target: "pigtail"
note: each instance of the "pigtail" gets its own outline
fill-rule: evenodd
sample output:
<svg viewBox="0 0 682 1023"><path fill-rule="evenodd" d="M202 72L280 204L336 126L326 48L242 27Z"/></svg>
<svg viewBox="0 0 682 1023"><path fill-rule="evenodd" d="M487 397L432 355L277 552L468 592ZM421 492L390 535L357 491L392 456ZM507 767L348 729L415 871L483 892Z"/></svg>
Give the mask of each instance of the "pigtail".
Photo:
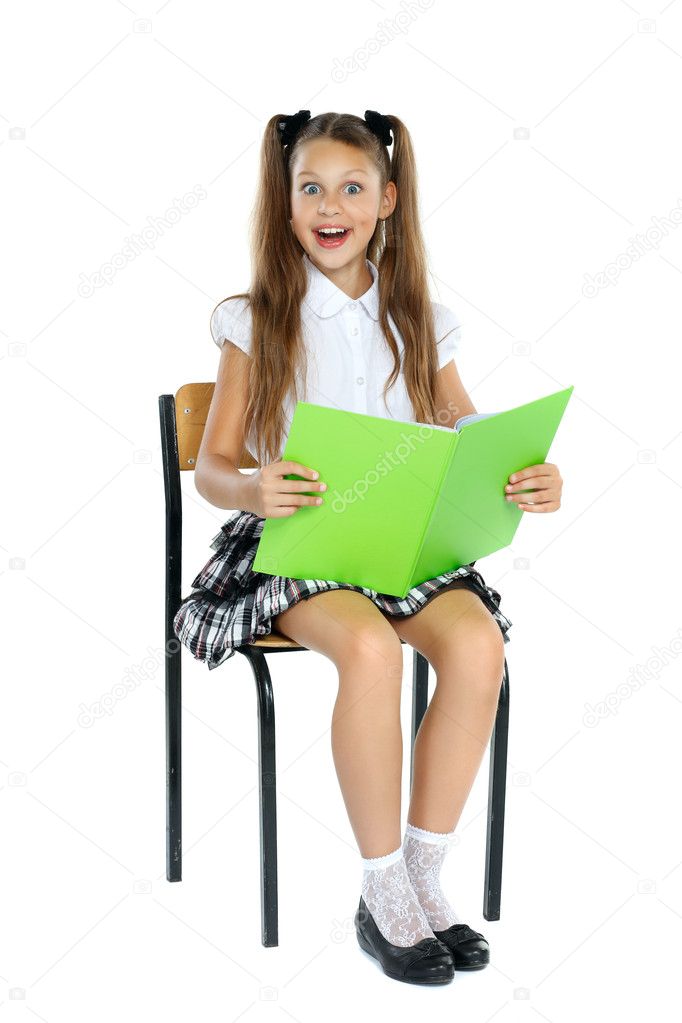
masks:
<svg viewBox="0 0 682 1023"><path fill-rule="evenodd" d="M388 391L400 374L399 351L388 322L388 312L392 316L404 341L404 366L405 384L413 406L415 419L420 422L435 422L435 389L438 364L432 306L428 286L428 261L420 221L416 161L409 132L403 122L394 115L385 115L390 122L393 139L390 179L396 184L397 202L394 211L385 221L384 237L377 239L376 260L369 256L378 266L380 278L380 323L394 357L394 367L384 387L384 402Z"/></svg>
<svg viewBox="0 0 682 1023"><path fill-rule="evenodd" d="M283 147L277 123L286 115L278 114L268 120L262 140L256 198L250 217L250 246L253 284L250 291L253 341L250 371L250 392L245 421L252 426L257 446L259 465L276 460L285 432L284 405L288 391L294 393L296 400L301 400L298 384L307 377L307 353L302 340L300 308L307 288L307 276L302 261L303 250L290 225L289 174L290 146Z"/></svg>

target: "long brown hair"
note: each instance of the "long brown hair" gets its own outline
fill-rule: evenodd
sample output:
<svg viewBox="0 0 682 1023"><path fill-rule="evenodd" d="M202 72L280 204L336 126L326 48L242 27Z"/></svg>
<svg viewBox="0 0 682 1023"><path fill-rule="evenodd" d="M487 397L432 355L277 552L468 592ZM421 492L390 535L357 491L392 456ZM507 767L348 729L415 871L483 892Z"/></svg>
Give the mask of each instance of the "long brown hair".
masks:
<svg viewBox="0 0 682 1023"><path fill-rule="evenodd" d="M379 322L395 363L383 389L383 399L400 374L400 353L388 320L389 311L404 341L404 380L417 422L435 423L435 388L438 365L434 319L427 281L427 256L419 220L416 164L410 135L400 118L387 114L393 135L392 156L363 119L351 114L328 112L312 118L301 127L292 145L283 148L276 123L286 115L275 115L267 122L262 143L258 187L250 221L252 283L249 291L228 298L247 298L251 316L252 336L248 404L245 419L245 438L252 428L261 466L278 459L285 431L284 404L289 392L301 401L297 383L307 379L306 349L301 336L301 303L307 288L307 273L302 259L304 251L290 226L290 166L298 148L311 139L326 138L355 146L369 156L380 173L380 194L391 180L397 187L396 209L385 219L379 219L367 249L367 257L379 270Z"/></svg>

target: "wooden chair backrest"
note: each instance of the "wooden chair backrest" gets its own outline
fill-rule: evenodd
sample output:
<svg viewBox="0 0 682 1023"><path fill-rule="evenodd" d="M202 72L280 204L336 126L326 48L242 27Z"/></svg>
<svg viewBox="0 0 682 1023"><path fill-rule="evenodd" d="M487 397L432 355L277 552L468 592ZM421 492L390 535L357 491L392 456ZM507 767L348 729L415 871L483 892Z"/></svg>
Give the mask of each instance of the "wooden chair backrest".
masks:
<svg viewBox="0 0 682 1023"><path fill-rule="evenodd" d="M197 457L202 438L215 385L214 383L187 383L179 388L175 396L175 412L178 448L179 470L192 470L196 467ZM258 464L244 446L238 468L258 468Z"/></svg>

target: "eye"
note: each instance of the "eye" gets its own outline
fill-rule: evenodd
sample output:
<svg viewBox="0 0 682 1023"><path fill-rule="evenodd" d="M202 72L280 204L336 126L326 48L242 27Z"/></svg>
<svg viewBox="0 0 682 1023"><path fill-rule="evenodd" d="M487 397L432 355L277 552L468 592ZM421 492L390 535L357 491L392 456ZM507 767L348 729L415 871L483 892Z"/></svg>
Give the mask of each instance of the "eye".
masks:
<svg viewBox="0 0 682 1023"><path fill-rule="evenodd" d="M318 188L316 184L309 182L302 186L301 190L307 195L313 195L317 193L315 193L306 191L307 188L311 187ZM360 191L362 190L362 186L358 183L354 182L349 182L345 187L352 187L356 188ZM360 192L353 192L348 194L356 195Z"/></svg>

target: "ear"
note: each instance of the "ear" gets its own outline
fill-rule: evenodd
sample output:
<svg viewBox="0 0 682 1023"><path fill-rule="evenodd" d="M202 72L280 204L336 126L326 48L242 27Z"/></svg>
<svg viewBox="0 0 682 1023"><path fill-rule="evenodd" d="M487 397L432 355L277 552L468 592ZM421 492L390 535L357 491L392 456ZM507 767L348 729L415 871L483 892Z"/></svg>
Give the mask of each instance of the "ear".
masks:
<svg viewBox="0 0 682 1023"><path fill-rule="evenodd" d="M397 202L397 187L393 181L389 181L386 186L385 192L382 198L382 211L387 218L395 209Z"/></svg>

